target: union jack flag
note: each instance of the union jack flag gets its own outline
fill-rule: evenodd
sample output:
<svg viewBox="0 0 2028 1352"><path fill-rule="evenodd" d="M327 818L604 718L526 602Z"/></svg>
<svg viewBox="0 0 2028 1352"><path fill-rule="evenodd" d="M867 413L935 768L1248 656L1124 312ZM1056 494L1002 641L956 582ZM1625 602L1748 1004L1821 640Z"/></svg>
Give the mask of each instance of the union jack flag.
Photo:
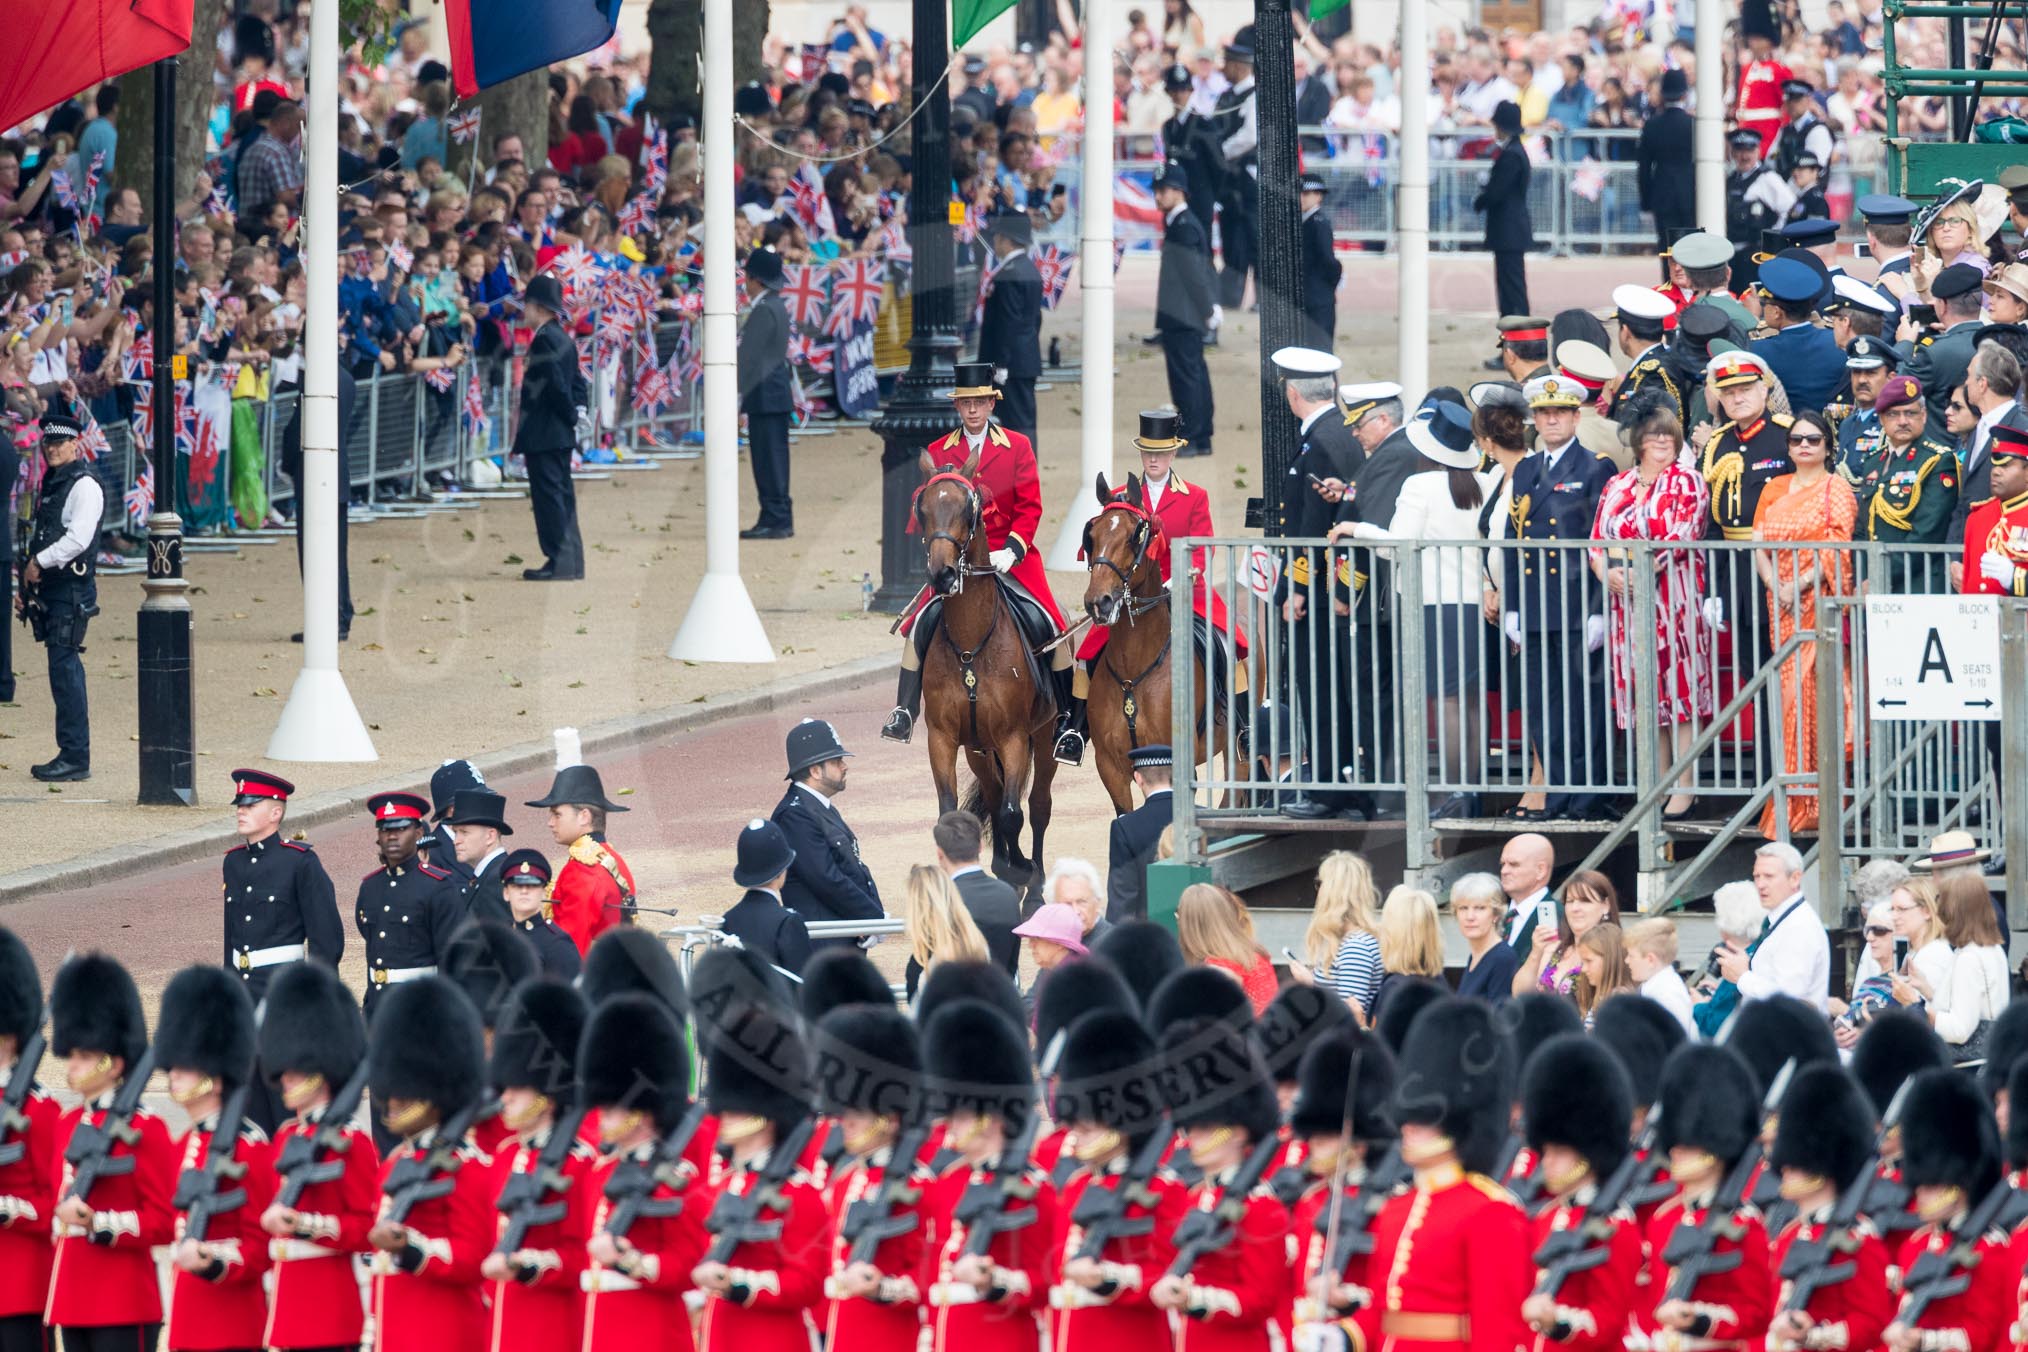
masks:
<svg viewBox="0 0 2028 1352"><path fill-rule="evenodd" d="M984 260L981 270L980 282L972 317L972 322L975 326L983 321L983 307L993 288L993 283L997 273L1004 264L1004 260L990 251Z"/></svg>
<svg viewBox="0 0 2028 1352"><path fill-rule="evenodd" d="M637 414L650 416L674 400L668 373L660 366L649 366L638 373L635 380L633 395L633 407Z"/></svg>
<svg viewBox="0 0 2028 1352"><path fill-rule="evenodd" d="M81 215L88 209L95 199L104 161L104 152L95 152L86 170L83 186L74 185L68 167L54 170L51 176L51 188L58 205Z"/></svg>
<svg viewBox="0 0 2028 1352"><path fill-rule="evenodd" d="M575 313L584 307L578 296L596 285L601 270L595 257L581 245L575 244L551 260L548 270L556 277L565 294L566 306Z"/></svg>
<svg viewBox="0 0 2028 1352"><path fill-rule="evenodd" d="M815 328L821 324L828 299L825 266L820 264L792 265L784 267L784 284L780 293L792 322L799 326Z"/></svg>
<svg viewBox="0 0 2028 1352"><path fill-rule="evenodd" d="M668 135L658 124L644 141L644 172L642 194L659 200L666 185L669 166Z"/></svg>
<svg viewBox="0 0 2028 1352"><path fill-rule="evenodd" d="M465 389L463 414L468 431L483 440L490 427L490 420L487 416L479 372L476 366L469 373Z"/></svg>
<svg viewBox="0 0 2028 1352"><path fill-rule="evenodd" d="M479 132L482 114L482 107L474 106L453 112L446 120L446 126L452 140L459 144L465 144L474 140Z"/></svg>
<svg viewBox="0 0 2028 1352"><path fill-rule="evenodd" d="M1056 309L1066 289L1076 254L1055 244L1043 244L1030 251L1042 285L1042 304L1045 309Z"/></svg>
<svg viewBox="0 0 2028 1352"><path fill-rule="evenodd" d="M792 371L792 401L794 420L797 426L806 426L816 409L816 403L806 392L798 374Z"/></svg>
<svg viewBox="0 0 2028 1352"><path fill-rule="evenodd" d="M956 238L958 243L968 245L976 242L982 233L984 225L984 210L975 203L967 205L960 222L956 227Z"/></svg>
<svg viewBox="0 0 2028 1352"><path fill-rule="evenodd" d="M840 312L849 311L852 322L871 325L876 322L885 284L885 265L878 259L856 258L842 264L833 283L834 300Z"/></svg>
<svg viewBox="0 0 2028 1352"><path fill-rule="evenodd" d="M818 373L829 373L833 368L835 344L828 342L821 342L805 334L798 333L791 336L788 344L787 355L791 363L807 367Z"/></svg>
<svg viewBox="0 0 2028 1352"><path fill-rule="evenodd" d="M830 238L837 232L829 199L812 166L806 164L790 179L789 190L792 212L815 237Z"/></svg>
<svg viewBox="0 0 2028 1352"><path fill-rule="evenodd" d="M123 499L127 522L136 527L145 526L152 513L154 500L154 478L152 460L143 458L140 462L135 482L127 488Z"/></svg>
<svg viewBox="0 0 2028 1352"><path fill-rule="evenodd" d="M897 215L888 222L881 235L881 249L888 262L898 264L912 264L912 247L908 241L905 216Z"/></svg>
<svg viewBox="0 0 2028 1352"><path fill-rule="evenodd" d="M102 428L87 410L85 417L85 425L78 441L79 449L84 460L91 462L96 461L102 454L110 452L110 444Z"/></svg>
<svg viewBox="0 0 2028 1352"><path fill-rule="evenodd" d="M153 332L149 331L140 335L127 350L122 359L122 383L128 383L152 381L153 372Z"/></svg>
<svg viewBox="0 0 2028 1352"><path fill-rule="evenodd" d="M621 233L630 236L640 236L649 230L653 220L656 201L659 194L652 196L645 190L626 201L617 216L616 224Z"/></svg>
<svg viewBox="0 0 2028 1352"><path fill-rule="evenodd" d="M670 370L678 389L686 392L696 387L702 376L701 354L697 345L693 329L689 325L679 330L675 351L671 355Z"/></svg>
<svg viewBox="0 0 2028 1352"><path fill-rule="evenodd" d="M436 393L445 393L451 390L456 380L455 371L448 367L440 367L424 372L425 383Z"/></svg>
<svg viewBox="0 0 2028 1352"><path fill-rule="evenodd" d="M387 247L387 254L394 267L405 274L413 271L414 258L412 250L402 241L397 240L389 243Z"/></svg>

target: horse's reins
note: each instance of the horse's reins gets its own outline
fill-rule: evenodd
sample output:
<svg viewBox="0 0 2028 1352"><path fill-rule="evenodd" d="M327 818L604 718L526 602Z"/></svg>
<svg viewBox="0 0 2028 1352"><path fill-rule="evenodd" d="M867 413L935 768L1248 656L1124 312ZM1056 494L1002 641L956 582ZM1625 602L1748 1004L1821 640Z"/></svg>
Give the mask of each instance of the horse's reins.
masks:
<svg viewBox="0 0 2028 1352"><path fill-rule="evenodd" d="M929 477L917 491L914 506L918 524L925 528L925 550L938 539L951 543L958 554L956 569L958 580L950 595L962 594L964 578L968 575L993 574L996 570L990 567L980 568L970 563L968 557L972 537L982 524L982 504L978 490L972 480L956 470L946 470ZM921 498L923 493L940 481L957 483L965 489L968 538L961 540L945 531L927 533L927 524L921 520ZM967 698L972 746L980 743L978 720L978 679L974 666L976 660L988 647L996 630L1002 606L994 604L989 607L990 617L986 631L972 650L960 650L951 634L949 623L938 624L938 632L958 663Z"/></svg>
<svg viewBox="0 0 2028 1352"><path fill-rule="evenodd" d="M1090 535L1087 531L1087 554L1092 570L1103 564L1120 578L1127 625L1133 625L1137 617L1168 603L1170 590L1167 584L1150 597L1138 597L1133 594L1131 576L1147 562L1147 553L1156 532L1153 520L1145 510L1123 498L1104 504L1100 512L1117 511L1128 513L1140 520L1135 537L1135 551L1126 568L1122 568L1109 557L1090 548ZM1138 748L1136 688L1166 662L1173 637L1167 635L1155 658L1133 679L1122 678L1112 664L1110 644L1101 657L1107 673L1121 689L1123 714L1128 728L1130 749Z"/></svg>

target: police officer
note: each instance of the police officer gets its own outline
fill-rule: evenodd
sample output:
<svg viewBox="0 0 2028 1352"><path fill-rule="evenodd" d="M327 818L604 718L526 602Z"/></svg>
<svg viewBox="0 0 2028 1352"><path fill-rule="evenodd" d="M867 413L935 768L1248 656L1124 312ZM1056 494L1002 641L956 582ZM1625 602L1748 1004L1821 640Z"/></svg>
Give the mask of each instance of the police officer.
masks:
<svg viewBox="0 0 2028 1352"><path fill-rule="evenodd" d="M41 419L42 449L46 470L33 512L32 534L16 600L16 610L28 620L35 640L45 645L58 751L54 759L31 767L31 776L42 782L75 782L90 779L90 734L86 682L81 656L88 621L98 613L95 573L98 535L104 509L104 488L83 457L79 440L84 428L76 414L54 408Z"/></svg>
<svg viewBox="0 0 2028 1352"><path fill-rule="evenodd" d="M1173 822L1172 795L1173 752L1170 746L1158 744L1134 748L1128 753L1134 781L1143 791L1143 805L1114 819L1109 834L1107 921L1113 924L1146 918L1146 868L1155 856L1161 833Z"/></svg>
<svg viewBox="0 0 2028 1352"><path fill-rule="evenodd" d="M1026 210L1007 210L996 213L987 224L987 242L1000 261L984 303L978 345L978 359L996 367L995 382L1002 392L997 415L1002 424L1036 442L1037 427L1035 386L1042 369L1039 337L1042 315L1042 281L1028 250L1032 242L1032 225Z"/></svg>
<svg viewBox="0 0 2028 1352"><path fill-rule="evenodd" d="M779 969L799 976L811 953L811 942L803 918L784 904L783 888L797 856L780 826L768 819L754 818L739 835L733 881L745 891L744 896L722 916L720 929Z"/></svg>
<svg viewBox="0 0 2028 1352"><path fill-rule="evenodd" d="M507 852L501 838L513 835L513 830L504 820L506 801L502 795L480 788L457 791L448 805L439 826L453 834L456 854L463 874L459 879L468 912L476 919L505 922L510 916L502 891Z"/></svg>
<svg viewBox="0 0 2028 1352"><path fill-rule="evenodd" d="M1785 123L1776 134L1773 145L1766 158L1770 167L1784 179L1791 179L1799 162L1806 154L1820 167L1829 163L1833 152L1834 138L1830 127L1817 115L1813 88L1805 80L1788 79L1782 85Z"/></svg>
<svg viewBox="0 0 2028 1352"><path fill-rule="evenodd" d="M1822 181L1822 163L1815 154L1807 151L1797 156L1788 177L1797 199L1785 215L1784 227L1807 221L1822 221L1831 225L1835 234L1836 222L1829 219L1829 209Z"/></svg>
<svg viewBox="0 0 2028 1352"><path fill-rule="evenodd" d="M1612 297L1619 321L1619 349L1632 363L1613 394L1607 414L1616 420L1637 391L1646 388L1660 391L1667 396L1667 407L1680 418L1683 412L1682 393L1665 367L1664 326L1675 310L1670 301L1653 288L1627 284L1615 288ZM1565 356L1559 351L1560 364Z"/></svg>
<svg viewBox="0 0 2028 1352"><path fill-rule="evenodd" d="M1187 184L1186 195L1188 207L1200 226L1202 247L1209 253L1209 236L1222 178L1223 158L1213 121L1193 110L1194 81L1187 67L1174 63L1164 72L1164 86L1177 112L1162 125L1161 144L1165 161L1180 166Z"/></svg>
<svg viewBox="0 0 2028 1352"><path fill-rule="evenodd" d="M417 794L384 793L371 796L367 802L376 825L376 848L383 865L361 880L355 907L355 924L366 946L368 985L362 1005L369 1022L388 987L435 974L454 932L466 918L464 897L453 875L419 860L417 846L429 804Z"/></svg>
<svg viewBox="0 0 2028 1352"><path fill-rule="evenodd" d="M1742 126L1727 137L1732 163L1726 178L1727 206L1726 237L1734 245L1731 282L1733 291L1742 292L1756 280L1757 265L1754 259L1764 231L1777 227L1793 195L1780 175L1761 163L1761 138L1758 132Z"/></svg>
<svg viewBox="0 0 2028 1352"><path fill-rule="evenodd" d="M544 974L565 981L574 980L582 969L582 958L572 938L548 917L545 895L552 873L546 858L536 849L522 849L505 856L501 873L503 902L511 924L529 940Z"/></svg>
<svg viewBox="0 0 2028 1352"><path fill-rule="evenodd" d="M1830 403L1844 374L1844 357L1830 331L1811 323L1824 284L1808 266L1792 258L1775 257L1760 266L1759 283L1769 300L1762 317L1776 332L1753 343L1751 349L1762 358L1789 395L1793 408L1817 412Z"/></svg>
<svg viewBox="0 0 2028 1352"><path fill-rule="evenodd" d="M1653 215L1659 247L1668 248L1675 232L1694 228L1696 216L1692 181L1681 170L1693 157L1693 118L1683 105L1689 94L1687 74L1679 69L1663 72L1660 91L1663 108L1650 117L1642 127L1636 151L1638 189L1641 209ZM1664 270L1665 281L1669 272L1665 259Z"/></svg>
<svg viewBox="0 0 2028 1352"><path fill-rule="evenodd" d="M793 538L793 505L790 493L789 420L794 411L793 376L786 356L791 324L779 293L784 281L782 258L770 248L758 248L747 256L745 278L747 295L752 304L740 328L737 367L742 412L747 415L749 448L760 511L755 525L741 532L741 539L782 540Z"/></svg>
<svg viewBox="0 0 2028 1352"><path fill-rule="evenodd" d="M1342 266L1336 256L1331 221L1322 209L1327 195L1325 181L1315 173L1304 173L1301 182L1301 234L1303 258L1303 286L1302 309L1305 321L1304 344L1329 352L1335 340L1336 292L1342 276Z"/></svg>
<svg viewBox="0 0 2028 1352"><path fill-rule="evenodd" d="M1925 433L1924 390L1918 379L1907 372L1888 378L1874 404L1885 438L1865 519L1866 539L1883 543L1938 544L1946 542L1959 495L1960 466L1953 446ZM1886 593L1949 591L1947 573L1935 560L1898 553L1887 560Z"/></svg>
<svg viewBox="0 0 2028 1352"><path fill-rule="evenodd" d="M857 838L842 818L833 800L847 788L847 761L853 754L844 749L831 723L805 718L787 735L786 748L789 787L771 815L794 853L782 891L782 905L810 920L867 921L882 919L885 913L874 878L862 860ZM813 941L813 947L849 947L862 941L847 939Z"/></svg>
<svg viewBox="0 0 2028 1352"><path fill-rule="evenodd" d="M1851 391L1850 410L1838 421L1839 473L1854 489L1862 515L1867 509L1876 471L1878 454L1884 440L1879 416L1873 405L1886 381L1899 367L1899 355L1893 347L1879 337L1859 336L1848 345L1846 363Z"/></svg>
<svg viewBox="0 0 2028 1352"><path fill-rule="evenodd" d="M523 570L524 581L581 581L584 571L583 546L577 520L571 460L582 427L588 425L589 387L578 365L576 347L561 321L565 309L561 287L554 275L542 274L530 279L523 302L527 320L534 330L524 368L520 418L513 449L522 455L528 471L531 501L543 565Z"/></svg>
<svg viewBox="0 0 2028 1352"><path fill-rule="evenodd" d="M1253 25L1243 26L1224 49L1224 73L1229 87L1217 97L1213 115L1222 159L1222 189L1219 199L1221 236L1224 264L1220 277L1220 300L1224 306L1237 308L1244 302L1247 272L1254 270L1258 292L1259 212L1257 94L1255 86ZM1195 442L1187 428L1185 436Z"/></svg>
<svg viewBox="0 0 2028 1352"><path fill-rule="evenodd" d="M1166 162L1154 179L1154 195L1165 224L1158 277L1156 333L1163 350L1170 398L1180 414L1182 435L1189 444L1184 454L1211 455L1214 413L1213 392L1202 349L1216 302L1207 233L1188 203L1194 181L1178 162ZM1234 247L1228 237L1228 261Z"/></svg>
<svg viewBox="0 0 2028 1352"><path fill-rule="evenodd" d="M1975 349L1981 321L1983 275L1970 264L1953 264L1941 269L1930 286L1943 330L1904 341L1901 345L1904 372L1918 382L1924 390L1930 429L1941 439L1946 425L1946 411L1950 393L1963 381ZM1904 333L1911 321L1904 319Z"/></svg>

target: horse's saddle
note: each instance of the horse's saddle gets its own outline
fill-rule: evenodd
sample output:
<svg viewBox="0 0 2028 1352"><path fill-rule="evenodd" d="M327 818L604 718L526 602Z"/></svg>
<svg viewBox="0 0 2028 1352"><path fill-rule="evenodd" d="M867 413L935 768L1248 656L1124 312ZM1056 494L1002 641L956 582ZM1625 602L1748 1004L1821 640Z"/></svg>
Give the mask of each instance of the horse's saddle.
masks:
<svg viewBox="0 0 2028 1352"><path fill-rule="evenodd" d="M1045 608L1018 579L1004 573L994 576L1020 625L1028 647L1032 650L1038 649L1058 638L1059 631Z"/></svg>

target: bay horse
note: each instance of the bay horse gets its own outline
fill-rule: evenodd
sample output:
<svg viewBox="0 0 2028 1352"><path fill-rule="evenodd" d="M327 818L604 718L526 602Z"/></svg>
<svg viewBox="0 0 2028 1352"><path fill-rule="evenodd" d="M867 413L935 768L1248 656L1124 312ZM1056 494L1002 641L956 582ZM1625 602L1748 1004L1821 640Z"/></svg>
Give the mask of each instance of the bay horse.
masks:
<svg viewBox="0 0 2028 1352"><path fill-rule="evenodd" d="M980 454L975 450L962 466L938 465L926 450L920 460L925 480L915 499L915 522L925 541L927 582L941 603L941 621L923 659L924 722L940 814L960 807L956 784L956 753L962 748L975 782L962 805L981 819L993 841L993 873L1020 889L1040 887L1045 833L1051 814L1051 788L1056 766L1052 753L1058 711L1055 696L990 559L980 492L974 481ZM1024 793L1033 834L1032 857L1021 850Z"/></svg>
<svg viewBox="0 0 2028 1352"><path fill-rule="evenodd" d="M1102 472L1095 480L1101 511L1087 524L1083 541L1089 576L1083 607L1093 622L1109 627L1110 637L1091 666L1088 714L1091 745L1096 749L1098 773L1119 814L1133 808L1130 751L1137 746L1175 744L1172 735L1172 641L1169 587L1161 577L1160 558L1170 544L1159 523L1141 506L1144 496L1139 476L1131 474L1116 495ZM1194 663L1199 727L1193 736L1194 765L1207 759L1205 668Z"/></svg>

